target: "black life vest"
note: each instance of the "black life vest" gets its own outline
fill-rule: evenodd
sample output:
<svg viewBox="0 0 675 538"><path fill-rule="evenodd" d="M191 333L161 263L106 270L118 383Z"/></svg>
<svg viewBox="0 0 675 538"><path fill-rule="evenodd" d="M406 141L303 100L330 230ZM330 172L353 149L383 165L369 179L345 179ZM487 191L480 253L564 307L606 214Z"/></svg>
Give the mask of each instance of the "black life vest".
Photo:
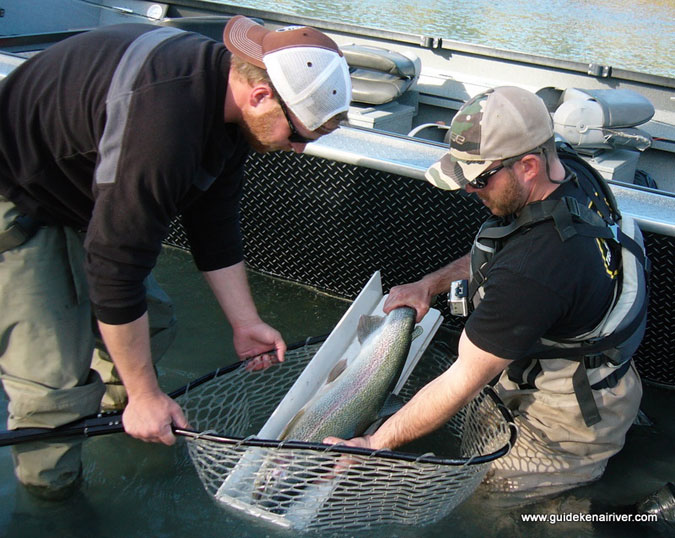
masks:
<svg viewBox="0 0 675 538"><path fill-rule="evenodd" d="M564 197L558 200L544 200L527 205L517 218L506 224L502 218L491 217L484 223L476 236L471 252L471 274L468 296L477 305L481 297L488 272L495 255L509 238L538 223L551 220L562 242L579 235L611 241L620 246L620 266L612 306L602 320L593 330L573 338L552 340L541 338L525 357L513 362L507 369L508 378L523 388L536 388L534 382L542 370L539 360L550 359L568 359L579 363L572 380L575 394L587 426L595 424L601 420L591 389L612 388L630 368L630 360L640 343L644 334L647 310L649 261L645 253L642 235L639 228L631 217L622 217L610 188L603 178L568 146L558 145L558 155L566 170L566 180L574 181L579 177L584 178L579 183L592 201L596 211L582 205L574 198ZM591 385L586 371L607 364L620 365L611 375Z"/></svg>

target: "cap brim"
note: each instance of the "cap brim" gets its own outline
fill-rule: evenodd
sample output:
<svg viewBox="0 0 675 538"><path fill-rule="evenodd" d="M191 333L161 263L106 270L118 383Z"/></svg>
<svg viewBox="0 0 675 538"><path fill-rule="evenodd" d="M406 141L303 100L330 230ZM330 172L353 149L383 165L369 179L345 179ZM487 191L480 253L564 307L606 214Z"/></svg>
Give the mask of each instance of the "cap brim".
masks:
<svg viewBox="0 0 675 538"><path fill-rule="evenodd" d="M493 161L466 161L457 159L448 151L440 160L435 163L426 171L425 176L426 180L436 187L446 190L457 190L462 189L472 180L489 168Z"/></svg>
<svg viewBox="0 0 675 538"><path fill-rule="evenodd" d="M258 67L265 69L265 65L263 61L263 49L262 45L264 37L271 32L271 31L258 24L252 20L238 14L228 22L223 32L223 41L225 45L231 53Z"/></svg>

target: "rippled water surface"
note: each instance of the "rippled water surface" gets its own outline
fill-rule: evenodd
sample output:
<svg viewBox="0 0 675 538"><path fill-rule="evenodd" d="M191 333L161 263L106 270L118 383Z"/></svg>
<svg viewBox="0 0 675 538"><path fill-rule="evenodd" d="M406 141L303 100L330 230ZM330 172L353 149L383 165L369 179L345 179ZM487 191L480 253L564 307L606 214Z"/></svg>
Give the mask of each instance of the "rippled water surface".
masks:
<svg viewBox="0 0 675 538"><path fill-rule="evenodd" d="M448 38L459 41L588 63L598 63L619 68L675 77L675 0L500 0L474 0L469 2L456 0L265 0L225 1L221 3L262 9L409 33Z"/></svg>

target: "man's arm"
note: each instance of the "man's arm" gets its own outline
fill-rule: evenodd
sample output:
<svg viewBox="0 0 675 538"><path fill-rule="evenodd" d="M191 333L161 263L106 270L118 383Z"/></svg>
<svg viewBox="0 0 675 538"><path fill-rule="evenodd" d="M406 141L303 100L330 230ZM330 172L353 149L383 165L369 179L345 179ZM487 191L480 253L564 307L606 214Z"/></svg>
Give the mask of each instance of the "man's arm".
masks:
<svg viewBox="0 0 675 538"><path fill-rule="evenodd" d="M392 416L371 436L355 438L345 443L351 446L358 446L375 449L393 449L425 435L439 428L461 409L466 404L491 380L506 368L511 361L488 353L475 346L463 331L459 344L459 357L448 370L425 386L400 410ZM323 441L329 444L344 443L344 441L330 436Z"/></svg>
<svg viewBox="0 0 675 538"><path fill-rule="evenodd" d="M111 325L98 321L99 329L127 392L129 402L123 414L123 423L126 433L147 442L161 442L170 446L176 441L171 429L172 423L181 428L188 428L189 425L179 405L160 389L151 358L148 318L147 312L142 316L133 322L120 325Z"/></svg>
<svg viewBox="0 0 675 538"><path fill-rule="evenodd" d="M244 261L234 265L220 269L203 273L233 329L233 339L236 352L241 359L253 357L272 349L276 349L276 357L279 362L283 361L286 345L280 333L264 322L260 317L252 298L246 274ZM270 362L271 357L263 356L264 366Z"/></svg>
<svg viewBox="0 0 675 538"><path fill-rule="evenodd" d="M394 287L391 289L383 307L383 312L388 313L392 310L401 306L408 306L414 308L417 312L417 323L421 321L428 311L435 296L441 293L449 291L453 280L468 279L470 270L470 255L468 254L427 275L418 281Z"/></svg>

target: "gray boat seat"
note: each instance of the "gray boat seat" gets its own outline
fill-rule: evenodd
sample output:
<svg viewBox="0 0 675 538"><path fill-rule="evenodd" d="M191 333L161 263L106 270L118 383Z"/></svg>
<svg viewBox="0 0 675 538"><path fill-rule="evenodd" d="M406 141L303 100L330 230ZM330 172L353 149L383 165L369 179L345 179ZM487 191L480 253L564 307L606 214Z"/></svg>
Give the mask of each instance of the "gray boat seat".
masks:
<svg viewBox="0 0 675 538"><path fill-rule="evenodd" d="M623 89L589 90L584 89L570 88L563 91L560 104L553 114L554 130L575 148L588 149L616 148L646 150L651 144L651 136L646 132L635 127L650 120L655 112L654 107L650 101L643 96L631 90Z"/></svg>
<svg viewBox="0 0 675 538"><path fill-rule="evenodd" d="M419 58L415 57L409 57L399 52L373 46L349 44L340 47L349 65L353 88L352 102L376 105L390 102L401 96L413 86L419 76L421 65Z"/></svg>

